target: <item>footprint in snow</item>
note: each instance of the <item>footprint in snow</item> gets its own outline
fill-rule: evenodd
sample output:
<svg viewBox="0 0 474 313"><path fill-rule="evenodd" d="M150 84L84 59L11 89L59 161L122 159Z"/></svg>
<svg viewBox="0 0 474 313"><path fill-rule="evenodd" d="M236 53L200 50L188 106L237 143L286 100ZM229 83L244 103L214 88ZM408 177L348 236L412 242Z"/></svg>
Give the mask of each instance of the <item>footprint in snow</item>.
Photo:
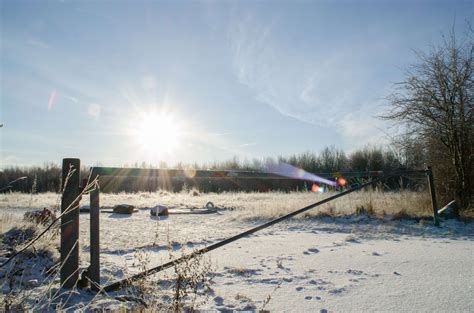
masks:
<svg viewBox="0 0 474 313"><path fill-rule="evenodd" d="M330 285L333 283L324 280L322 279L311 279L311 280L307 282L312 285Z"/></svg>
<svg viewBox="0 0 474 313"><path fill-rule="evenodd" d="M316 248L311 248L304 252L305 255L315 254L320 252L320 250Z"/></svg>
<svg viewBox="0 0 474 313"><path fill-rule="evenodd" d="M382 255L376 252L372 252L372 255L375 256L380 256Z"/></svg>
<svg viewBox="0 0 474 313"><path fill-rule="evenodd" d="M312 296L305 296L305 300L312 300Z"/></svg>
<svg viewBox="0 0 474 313"><path fill-rule="evenodd" d="M256 308L255 305L251 304L248 304L241 310L238 311L255 311Z"/></svg>
<svg viewBox="0 0 474 313"><path fill-rule="evenodd" d="M224 301L224 299L222 297L218 296L213 299L216 304L216 305L221 306L223 305Z"/></svg>
<svg viewBox="0 0 474 313"><path fill-rule="evenodd" d="M354 270L350 269L346 271L348 272L346 273L356 275L360 275L364 274L364 272L360 270Z"/></svg>
<svg viewBox="0 0 474 313"><path fill-rule="evenodd" d="M340 287L342 288L336 288L329 291L330 294L337 295L341 294L347 291L345 287Z"/></svg>
<svg viewBox="0 0 474 313"><path fill-rule="evenodd" d="M303 290L304 288L300 286L301 287L296 287L296 290L299 291Z"/></svg>

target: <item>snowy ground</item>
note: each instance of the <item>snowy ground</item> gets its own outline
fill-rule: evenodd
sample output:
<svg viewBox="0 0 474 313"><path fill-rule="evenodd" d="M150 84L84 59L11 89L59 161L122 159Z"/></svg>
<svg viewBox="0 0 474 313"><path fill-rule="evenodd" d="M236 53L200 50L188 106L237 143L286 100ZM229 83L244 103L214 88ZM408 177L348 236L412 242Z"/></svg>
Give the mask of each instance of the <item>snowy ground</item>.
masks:
<svg viewBox="0 0 474 313"><path fill-rule="evenodd" d="M325 309L331 311L472 311L474 307L473 286L474 282L473 261L474 247L471 240L447 239L443 236L401 235L396 234L391 238L385 234L373 238L348 234L337 227L332 230L326 224L317 225L287 225L299 229L270 231L256 238L246 239L214 254L222 268L216 281L216 296L208 308L259 308L261 302L270 294L272 298L266 309L278 311L312 311ZM233 268L247 269L244 275L236 275L229 270ZM249 299L248 304L237 300L239 295L243 295L242 299ZM235 259L229 255L239 255ZM273 288L281 283L280 288Z"/></svg>
<svg viewBox="0 0 474 313"><path fill-rule="evenodd" d="M264 309L275 311L469 311L474 311L474 224L455 221L445 221L440 228L432 226L430 221L376 219L365 216L349 216L351 217L294 219L268 228L209 253L213 277L207 301L200 309L223 310L255 310ZM150 217L148 209L141 209L131 216L108 213L101 213L101 248L102 282L104 284L137 272L144 267L150 268L169 260L169 253L166 247L170 241L176 253L183 247L188 251L205 246L265 222L266 218L239 219L235 211L225 207L220 214L198 215L171 215L167 218ZM83 291L68 300L76 308L86 303L92 307L122 308L123 304L114 299L121 291L94 298L93 294ZM89 214L81 214L81 262L84 267L88 264L88 232ZM153 281L166 281L170 271L151 276ZM2 210L19 214L25 211L4 205ZM137 248L143 255L137 263ZM213 198L217 204L219 199Z"/></svg>

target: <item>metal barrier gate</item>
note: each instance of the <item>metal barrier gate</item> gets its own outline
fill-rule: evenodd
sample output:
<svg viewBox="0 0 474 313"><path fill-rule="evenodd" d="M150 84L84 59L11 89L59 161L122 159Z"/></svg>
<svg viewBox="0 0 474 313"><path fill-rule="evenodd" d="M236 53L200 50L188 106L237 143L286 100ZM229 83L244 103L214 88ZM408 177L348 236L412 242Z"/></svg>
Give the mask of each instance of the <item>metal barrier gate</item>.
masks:
<svg viewBox="0 0 474 313"><path fill-rule="evenodd" d="M63 169L62 173L63 191L61 206L61 271L60 275L61 285L65 288L72 288L76 286L79 279L79 206L82 194L88 192L90 196L90 265L87 271L86 278L90 281L92 290L103 292L116 290L125 287L133 281L166 269L189 258L211 251L251 234L323 204L353 192L385 180L391 177L405 175L426 175L428 182L432 201L434 224L439 226L437 204L431 167L421 170L395 171L386 174L380 171L351 173L347 172L342 173L347 177L362 174L377 178L297 210L224 240L203 248L195 252L146 271L104 286L100 286L100 186L99 179L106 176L119 177L166 177L170 178L183 177L188 177L189 173L185 170L142 169L134 168L92 167L90 173L89 178L84 182L84 186L80 186L80 159L63 159ZM284 176L270 173L246 171L221 171L197 170L192 172L193 177L208 179L290 179Z"/></svg>

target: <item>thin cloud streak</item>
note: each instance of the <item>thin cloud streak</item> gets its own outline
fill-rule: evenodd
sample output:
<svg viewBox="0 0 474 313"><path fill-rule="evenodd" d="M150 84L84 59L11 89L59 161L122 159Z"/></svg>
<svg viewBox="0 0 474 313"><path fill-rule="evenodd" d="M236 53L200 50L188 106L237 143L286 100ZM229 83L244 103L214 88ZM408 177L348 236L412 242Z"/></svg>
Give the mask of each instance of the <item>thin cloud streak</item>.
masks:
<svg viewBox="0 0 474 313"><path fill-rule="evenodd" d="M325 47L325 53L304 54L290 49L282 50L277 41L273 39L275 35L271 25L266 25L249 13L242 17L237 16L233 22L229 36L233 59L234 72L240 83L246 86L253 91L257 100L270 106L283 115L307 123L324 127L329 127L347 139L360 139L370 137L381 123L373 118L373 111L381 104L374 100L378 93L372 93L370 83L375 83L374 73L369 70L371 55L384 51L369 51L361 44L351 44L350 50L343 45L334 47ZM377 44L375 50L388 50L391 44Z"/></svg>

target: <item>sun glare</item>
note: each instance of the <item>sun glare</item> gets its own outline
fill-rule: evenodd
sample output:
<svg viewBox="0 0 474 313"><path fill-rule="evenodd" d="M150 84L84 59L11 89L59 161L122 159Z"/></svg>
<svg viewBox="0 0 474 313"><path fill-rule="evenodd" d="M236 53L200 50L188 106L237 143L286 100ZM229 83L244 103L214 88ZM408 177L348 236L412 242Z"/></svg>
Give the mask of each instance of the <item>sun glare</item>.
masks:
<svg viewBox="0 0 474 313"><path fill-rule="evenodd" d="M165 153L169 153L179 147L181 139L181 134L182 130L178 122L171 113L151 113L143 116L135 130L136 141L145 152L154 154L155 155L159 155Z"/></svg>

